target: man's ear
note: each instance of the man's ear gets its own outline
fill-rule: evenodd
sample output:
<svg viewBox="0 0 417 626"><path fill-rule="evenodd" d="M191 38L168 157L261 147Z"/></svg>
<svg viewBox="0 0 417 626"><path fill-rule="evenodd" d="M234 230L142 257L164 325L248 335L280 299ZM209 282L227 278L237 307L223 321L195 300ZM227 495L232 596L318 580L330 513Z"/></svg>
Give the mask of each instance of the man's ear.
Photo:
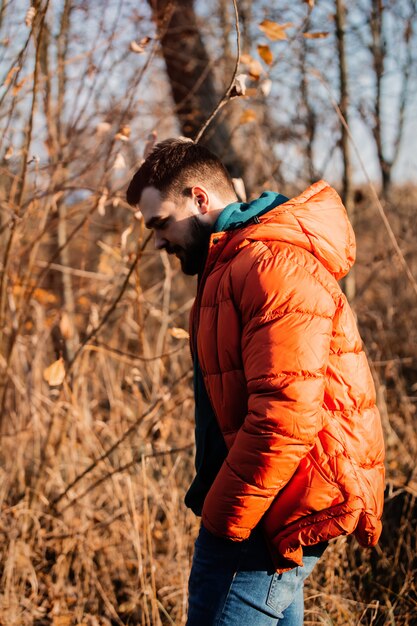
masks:
<svg viewBox="0 0 417 626"><path fill-rule="evenodd" d="M210 209L210 203L209 196L206 190L202 187L196 185L191 188L191 193L194 200L196 206L198 210L201 215L205 215Z"/></svg>

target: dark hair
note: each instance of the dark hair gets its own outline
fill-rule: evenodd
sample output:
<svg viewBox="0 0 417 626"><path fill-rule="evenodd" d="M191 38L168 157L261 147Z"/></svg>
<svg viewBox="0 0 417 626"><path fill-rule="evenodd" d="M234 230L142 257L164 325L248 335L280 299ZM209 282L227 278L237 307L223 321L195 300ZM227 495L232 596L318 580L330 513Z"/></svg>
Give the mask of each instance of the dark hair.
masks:
<svg viewBox="0 0 417 626"><path fill-rule="evenodd" d="M231 194L236 195L232 181L225 167L215 154L203 146L186 139L167 139L157 144L135 174L132 179L127 190L127 202L133 206L138 204L143 191L147 186L152 186L159 190L164 197L175 195L188 195L192 186L199 183L203 183L223 197L229 198Z"/></svg>

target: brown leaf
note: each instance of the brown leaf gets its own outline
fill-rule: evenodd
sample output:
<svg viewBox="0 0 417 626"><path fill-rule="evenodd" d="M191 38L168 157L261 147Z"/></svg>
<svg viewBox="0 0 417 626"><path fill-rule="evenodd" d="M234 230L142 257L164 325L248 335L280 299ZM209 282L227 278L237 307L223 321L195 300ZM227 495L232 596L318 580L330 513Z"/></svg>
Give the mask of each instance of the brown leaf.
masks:
<svg viewBox="0 0 417 626"><path fill-rule="evenodd" d="M294 24L290 23L279 24L269 20L263 20L259 25L259 27L269 39L273 41L280 40L286 40L287 38L286 29L292 26Z"/></svg>
<svg viewBox="0 0 417 626"><path fill-rule="evenodd" d="M247 66L249 75L253 80L257 81L260 77L263 71L261 64L257 60L252 58L249 54L244 54L241 58L241 62Z"/></svg>
<svg viewBox="0 0 417 626"><path fill-rule="evenodd" d="M189 333L185 330L181 328L175 327L171 328L169 332L170 332L171 336L172 336L177 339L188 339L189 337Z"/></svg>
<svg viewBox="0 0 417 626"><path fill-rule="evenodd" d="M57 386L61 384L64 380L65 376L65 371L64 362L62 357L43 370L43 376L50 386Z"/></svg>
<svg viewBox="0 0 417 626"><path fill-rule="evenodd" d="M320 39L328 37L329 33L330 32L316 32L312 33L307 32L303 33L303 37L307 39Z"/></svg>
<svg viewBox="0 0 417 626"><path fill-rule="evenodd" d="M245 74L240 74L236 76L234 83L230 92L230 96L234 97L235 96L244 96L246 92L246 85L247 75Z"/></svg>
<svg viewBox="0 0 417 626"><path fill-rule="evenodd" d="M313 9L315 4L315 0L305 0L305 1L309 6L310 9Z"/></svg>
<svg viewBox="0 0 417 626"><path fill-rule="evenodd" d="M34 19L36 15L37 11L35 7L33 6L27 10L25 17L25 23L27 27L31 27Z"/></svg>
<svg viewBox="0 0 417 626"><path fill-rule="evenodd" d="M115 136L115 138L120 140L123 141L128 141L131 133L131 129L129 125L123 125Z"/></svg>
<svg viewBox="0 0 417 626"><path fill-rule="evenodd" d="M139 53L139 54L144 53L147 46L151 40L151 38L147 36L147 37L142 38L139 42L133 41L131 42L129 47L132 52Z"/></svg>
<svg viewBox="0 0 417 626"><path fill-rule="evenodd" d="M261 45L261 44L256 47L260 56L267 65L271 65L273 62L273 55L268 45Z"/></svg>

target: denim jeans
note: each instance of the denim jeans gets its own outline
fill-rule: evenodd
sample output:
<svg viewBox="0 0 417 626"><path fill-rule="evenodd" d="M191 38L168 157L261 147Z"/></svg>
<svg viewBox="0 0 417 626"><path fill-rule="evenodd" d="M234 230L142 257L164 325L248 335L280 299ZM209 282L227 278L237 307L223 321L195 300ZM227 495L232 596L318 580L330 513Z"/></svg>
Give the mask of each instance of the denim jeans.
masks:
<svg viewBox="0 0 417 626"><path fill-rule="evenodd" d="M303 560L305 566L296 568L279 575L274 571L269 553L261 530L256 527L248 540L237 542L216 537L202 526L196 542L189 582L189 605L187 626L302 626L304 611L303 584L326 547L326 543L305 549Z"/></svg>

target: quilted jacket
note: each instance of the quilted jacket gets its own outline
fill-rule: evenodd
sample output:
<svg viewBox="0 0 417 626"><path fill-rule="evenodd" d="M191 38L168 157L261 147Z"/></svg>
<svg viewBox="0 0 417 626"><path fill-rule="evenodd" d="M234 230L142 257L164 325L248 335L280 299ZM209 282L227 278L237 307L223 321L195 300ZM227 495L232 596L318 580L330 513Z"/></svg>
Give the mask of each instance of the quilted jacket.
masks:
<svg viewBox="0 0 417 626"><path fill-rule="evenodd" d="M355 244L353 232L339 196L326 182L320 181L295 198L277 207L242 229L213 234L190 320L191 345L195 347L209 397L228 449L227 457L205 499L202 515L203 525L215 535L238 541L248 538L252 529L261 521L278 572L302 564L302 548L342 535L354 533L362 546L374 546L380 536L384 485L384 447L380 417L375 402L375 390L353 314L337 281L347 273L354 262Z"/></svg>

